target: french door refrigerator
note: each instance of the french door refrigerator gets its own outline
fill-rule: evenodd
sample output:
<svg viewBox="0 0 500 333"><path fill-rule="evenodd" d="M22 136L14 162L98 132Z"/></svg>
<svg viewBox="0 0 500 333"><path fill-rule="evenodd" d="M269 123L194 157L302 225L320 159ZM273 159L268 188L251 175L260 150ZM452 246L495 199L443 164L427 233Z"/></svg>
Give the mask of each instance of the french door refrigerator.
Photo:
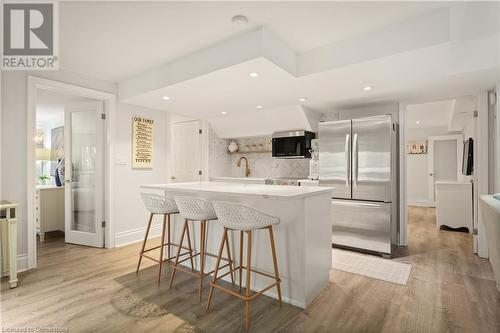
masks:
<svg viewBox="0 0 500 333"><path fill-rule="evenodd" d="M374 252L387 256L391 256L391 244L395 243L397 235L397 207L396 144L396 126L390 115L379 116L337 121L321 122L319 126L319 180L320 186L329 186L334 187L332 202L332 241L333 245Z"/></svg>

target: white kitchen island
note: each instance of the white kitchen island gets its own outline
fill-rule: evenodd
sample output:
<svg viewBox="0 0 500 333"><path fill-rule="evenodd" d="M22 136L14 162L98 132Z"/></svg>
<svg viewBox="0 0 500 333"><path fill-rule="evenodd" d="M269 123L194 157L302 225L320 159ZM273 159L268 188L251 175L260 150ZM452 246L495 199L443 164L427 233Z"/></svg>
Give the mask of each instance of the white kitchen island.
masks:
<svg viewBox="0 0 500 333"><path fill-rule="evenodd" d="M242 203L255 207L263 212L280 218L281 223L274 228L276 247L281 282L283 301L305 309L328 283L331 266L331 198L333 188L228 183L222 182L195 182L193 183L177 183L146 185L141 186L142 190L162 190L169 198L178 195L199 197L207 199ZM272 274L273 266L268 233L256 231L254 237L252 260L252 267ZM209 221L208 226L207 243L207 252L217 253L223 231L216 221ZM236 265L239 257L239 234L233 231L230 235L231 253ZM252 290L259 290L270 284L270 280L257 274L252 274ZM182 224L181 218L177 215L173 217L172 230L175 242L179 241ZM195 238L194 245L199 250L199 224L195 222L196 226L191 231L191 235ZM216 260L209 258L206 263L207 270L213 270ZM277 298L276 289L272 288L265 295ZM229 282L229 275L224 279Z"/></svg>

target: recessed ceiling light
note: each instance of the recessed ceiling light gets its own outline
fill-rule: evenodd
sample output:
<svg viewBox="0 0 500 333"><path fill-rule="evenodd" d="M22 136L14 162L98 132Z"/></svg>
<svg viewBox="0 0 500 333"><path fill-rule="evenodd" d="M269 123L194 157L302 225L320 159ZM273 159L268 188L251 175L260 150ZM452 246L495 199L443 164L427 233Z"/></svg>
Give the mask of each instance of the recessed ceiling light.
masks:
<svg viewBox="0 0 500 333"><path fill-rule="evenodd" d="M420 124L420 121L416 121L416 124Z"/></svg>
<svg viewBox="0 0 500 333"><path fill-rule="evenodd" d="M163 98L162 96L163 100L170 100L170 97L168 96L163 96Z"/></svg>
<svg viewBox="0 0 500 333"><path fill-rule="evenodd" d="M257 105L256 107L257 109L261 109L264 107L261 105Z"/></svg>
<svg viewBox="0 0 500 333"><path fill-rule="evenodd" d="M297 99L301 102L306 102L307 100L307 98L304 97Z"/></svg>
<svg viewBox="0 0 500 333"><path fill-rule="evenodd" d="M242 15L236 15L232 17L232 23L237 25L241 25L249 23L248 22L248 18L246 16Z"/></svg>
<svg viewBox="0 0 500 333"><path fill-rule="evenodd" d="M366 86L362 89L364 89L364 91L369 91L373 89L373 87L371 86Z"/></svg>
<svg viewBox="0 0 500 333"><path fill-rule="evenodd" d="M251 72L250 74L249 72L249 76L252 78L255 78L259 76L259 73L255 72Z"/></svg>
<svg viewBox="0 0 500 333"><path fill-rule="evenodd" d="M222 112L220 113L224 115L228 113L224 111L222 111Z"/></svg>

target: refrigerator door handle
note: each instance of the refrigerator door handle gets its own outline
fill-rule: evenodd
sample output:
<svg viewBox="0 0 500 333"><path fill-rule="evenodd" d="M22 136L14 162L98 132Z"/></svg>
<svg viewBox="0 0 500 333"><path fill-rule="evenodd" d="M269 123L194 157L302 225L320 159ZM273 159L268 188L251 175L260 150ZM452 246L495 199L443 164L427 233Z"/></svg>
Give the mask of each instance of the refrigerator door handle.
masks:
<svg viewBox="0 0 500 333"><path fill-rule="evenodd" d="M353 154L352 152L353 158L352 157L353 163L353 171L352 169L353 177L352 175L354 186L357 186L358 174L358 146L357 148L358 142L358 135L356 132L353 136Z"/></svg>
<svg viewBox="0 0 500 333"><path fill-rule="evenodd" d="M350 185L350 135L348 134L346 134L345 139L345 150L346 168L345 183L346 187L349 187Z"/></svg>

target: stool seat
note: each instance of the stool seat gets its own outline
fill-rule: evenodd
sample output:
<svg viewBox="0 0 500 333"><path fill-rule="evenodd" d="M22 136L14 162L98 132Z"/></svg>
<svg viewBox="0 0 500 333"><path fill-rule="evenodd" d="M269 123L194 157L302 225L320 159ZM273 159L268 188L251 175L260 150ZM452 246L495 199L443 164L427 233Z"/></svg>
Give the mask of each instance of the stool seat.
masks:
<svg viewBox="0 0 500 333"><path fill-rule="evenodd" d="M244 231L260 229L273 225L276 225L280 223L280 219L277 217L271 216L261 212L250 206L238 203L217 201L213 201L212 203L216 212L220 224L229 229Z"/></svg>
<svg viewBox="0 0 500 333"><path fill-rule="evenodd" d="M199 198L190 197L182 196L175 196L175 202L180 212L181 216L185 219L195 221L201 221L217 219L217 216L211 202L207 200Z"/></svg>
<svg viewBox="0 0 500 333"><path fill-rule="evenodd" d="M166 198L166 197L161 195L150 193L141 193L141 197L146 208L150 213L155 214L173 214L179 212L176 203L173 199Z"/></svg>

